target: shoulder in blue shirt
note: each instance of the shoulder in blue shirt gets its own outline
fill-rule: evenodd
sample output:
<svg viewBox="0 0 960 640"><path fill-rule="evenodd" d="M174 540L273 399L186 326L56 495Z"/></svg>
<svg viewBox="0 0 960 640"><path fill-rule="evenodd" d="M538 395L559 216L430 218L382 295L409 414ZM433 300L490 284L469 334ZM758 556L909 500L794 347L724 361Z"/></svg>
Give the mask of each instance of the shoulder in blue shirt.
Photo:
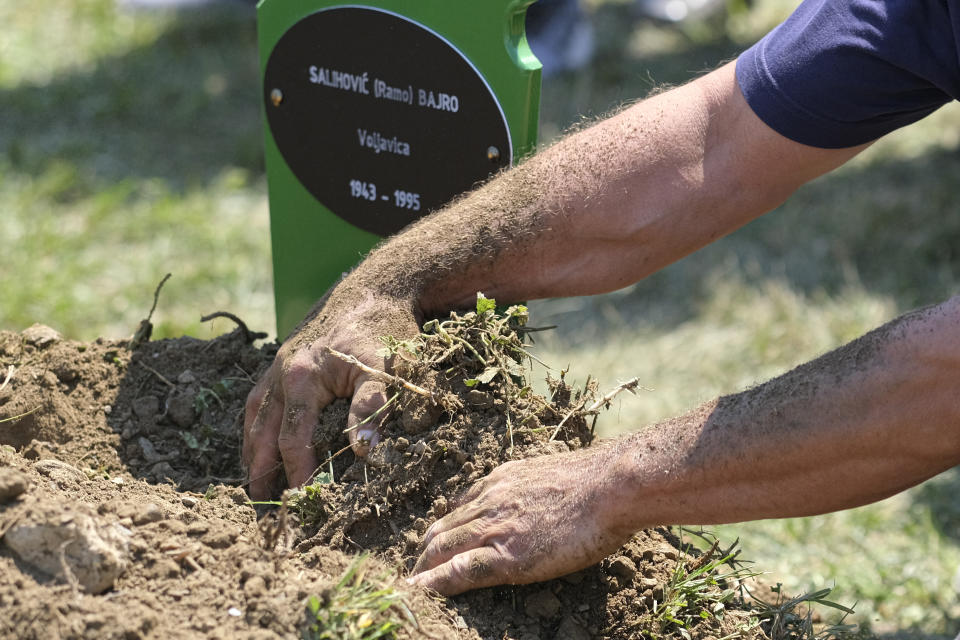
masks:
<svg viewBox="0 0 960 640"><path fill-rule="evenodd" d="M823 148L842 148L866 143L926 116L950 100L960 98L960 0L805 0L790 18L741 55L737 62L737 80L750 106L761 119L779 133L798 142Z"/></svg>

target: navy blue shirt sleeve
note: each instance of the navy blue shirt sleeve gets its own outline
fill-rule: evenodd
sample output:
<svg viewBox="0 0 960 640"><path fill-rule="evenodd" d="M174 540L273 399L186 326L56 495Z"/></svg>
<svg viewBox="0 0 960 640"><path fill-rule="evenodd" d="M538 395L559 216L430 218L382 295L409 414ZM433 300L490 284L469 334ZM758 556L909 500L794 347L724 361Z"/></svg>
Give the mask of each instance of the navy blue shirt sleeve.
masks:
<svg viewBox="0 0 960 640"><path fill-rule="evenodd" d="M805 0L792 16L738 58L736 72L738 83L749 105L762 120L779 133L797 142L824 148L842 148L866 143L926 116L950 100L960 97L960 53L957 36L960 31L960 0Z"/></svg>

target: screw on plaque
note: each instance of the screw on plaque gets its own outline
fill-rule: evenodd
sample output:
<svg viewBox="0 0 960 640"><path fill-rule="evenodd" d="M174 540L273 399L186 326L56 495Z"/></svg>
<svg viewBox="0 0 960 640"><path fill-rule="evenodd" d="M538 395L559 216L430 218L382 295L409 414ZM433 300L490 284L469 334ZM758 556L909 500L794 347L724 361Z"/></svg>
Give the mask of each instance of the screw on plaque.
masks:
<svg viewBox="0 0 960 640"><path fill-rule="evenodd" d="M282 103L284 97L282 91L278 88L273 88L270 94L270 98L274 106L277 107Z"/></svg>
<svg viewBox="0 0 960 640"><path fill-rule="evenodd" d="M495 163L499 161L500 157L500 153L499 149L495 146L490 146L487 150L487 157L489 161Z"/></svg>

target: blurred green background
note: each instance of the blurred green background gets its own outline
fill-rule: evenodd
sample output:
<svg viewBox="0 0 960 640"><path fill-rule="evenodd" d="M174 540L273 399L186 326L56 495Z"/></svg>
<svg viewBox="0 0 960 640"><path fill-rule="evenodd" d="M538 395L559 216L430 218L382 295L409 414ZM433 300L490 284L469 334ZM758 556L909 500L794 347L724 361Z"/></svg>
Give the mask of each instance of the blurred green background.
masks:
<svg viewBox="0 0 960 640"><path fill-rule="evenodd" d="M207 338L232 328L228 320L200 325L200 315L218 310L234 311L253 328L274 331L268 230L253 9L239 2L180 12L119 10L112 0L0 2L0 264L0 329L17 330L41 321L76 339L129 336L152 305L154 287L170 271L155 317L156 336L194 335ZM604 434L633 429L769 378L861 334L910 308L943 300L956 291L960 272L960 199L954 186L960 173L960 109L951 104L924 121L882 140L844 168L805 187L777 211L635 286L606 296L534 302L534 323L559 325L538 339L539 356L581 380L592 372L605 388L634 375L654 391L620 401L600 422ZM793 592L836 584L834 598L857 607L856 621L885 636L953 638L959 626L960 476L954 471L882 503L833 515L720 527L723 539L741 538L745 556ZM789 0L756 0L750 10L731 2L730 10L699 21L666 26L638 17L632 3L597 0L584 3L598 39L591 66L544 81L540 137L547 142L568 127L729 60L784 17L796 3Z"/></svg>

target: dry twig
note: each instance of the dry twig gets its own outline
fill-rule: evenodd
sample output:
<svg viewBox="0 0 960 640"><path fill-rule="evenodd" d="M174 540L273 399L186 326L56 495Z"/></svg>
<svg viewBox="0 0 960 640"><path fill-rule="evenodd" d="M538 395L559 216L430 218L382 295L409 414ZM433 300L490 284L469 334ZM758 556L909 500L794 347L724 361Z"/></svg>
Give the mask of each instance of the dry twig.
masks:
<svg viewBox="0 0 960 640"><path fill-rule="evenodd" d="M708 550L701 555L688 561L686 564L686 571L690 573L706 565L714 556L719 546L719 539L716 539Z"/></svg>
<svg viewBox="0 0 960 640"><path fill-rule="evenodd" d="M357 367L366 373L388 384L397 385L417 394L431 399L436 403L436 398L432 392L402 378L371 367L363 363L355 357L338 351L328 347L327 351L337 358Z"/></svg>
<svg viewBox="0 0 960 640"><path fill-rule="evenodd" d="M572 407L557 425L551 435L548 441L553 441L556 437L561 429L570 417L571 417L577 412L583 409L583 406L586 400L582 400Z"/></svg>
<svg viewBox="0 0 960 640"><path fill-rule="evenodd" d="M635 377L625 382L621 383L598 400L583 412L589 414L598 410L602 407L608 406L614 397L623 391L628 391L636 395L636 389L641 389L647 391L653 390L639 384L639 379Z"/></svg>
<svg viewBox="0 0 960 640"><path fill-rule="evenodd" d="M157 378L167 385L173 389L175 389L176 385L152 367L143 362L138 361L138 365L139 364L150 372L154 374Z"/></svg>
<svg viewBox="0 0 960 640"><path fill-rule="evenodd" d="M141 321L134 335L128 343L128 348L133 351L140 347L143 343L149 342L152 332L153 326L151 321L152 315L157 307L159 295L162 288L172 274L167 273L156 287L154 294L152 306L146 318Z"/></svg>
<svg viewBox="0 0 960 640"><path fill-rule="evenodd" d="M201 317L200 322L206 322L221 317L229 319L238 325L242 332L246 343L251 344L256 340L266 338L268 334L265 332L252 332L247 326L239 317L232 313L225 311L217 311Z"/></svg>
<svg viewBox="0 0 960 640"><path fill-rule="evenodd" d="M582 400L568 412L554 430L549 440L553 442L562 427L576 412L581 411L585 415L596 413L600 408L608 406L611 401L621 392L626 391L636 394L636 389L651 390L639 384L639 379L635 377L625 382L621 383L587 408L583 409L586 399Z"/></svg>

